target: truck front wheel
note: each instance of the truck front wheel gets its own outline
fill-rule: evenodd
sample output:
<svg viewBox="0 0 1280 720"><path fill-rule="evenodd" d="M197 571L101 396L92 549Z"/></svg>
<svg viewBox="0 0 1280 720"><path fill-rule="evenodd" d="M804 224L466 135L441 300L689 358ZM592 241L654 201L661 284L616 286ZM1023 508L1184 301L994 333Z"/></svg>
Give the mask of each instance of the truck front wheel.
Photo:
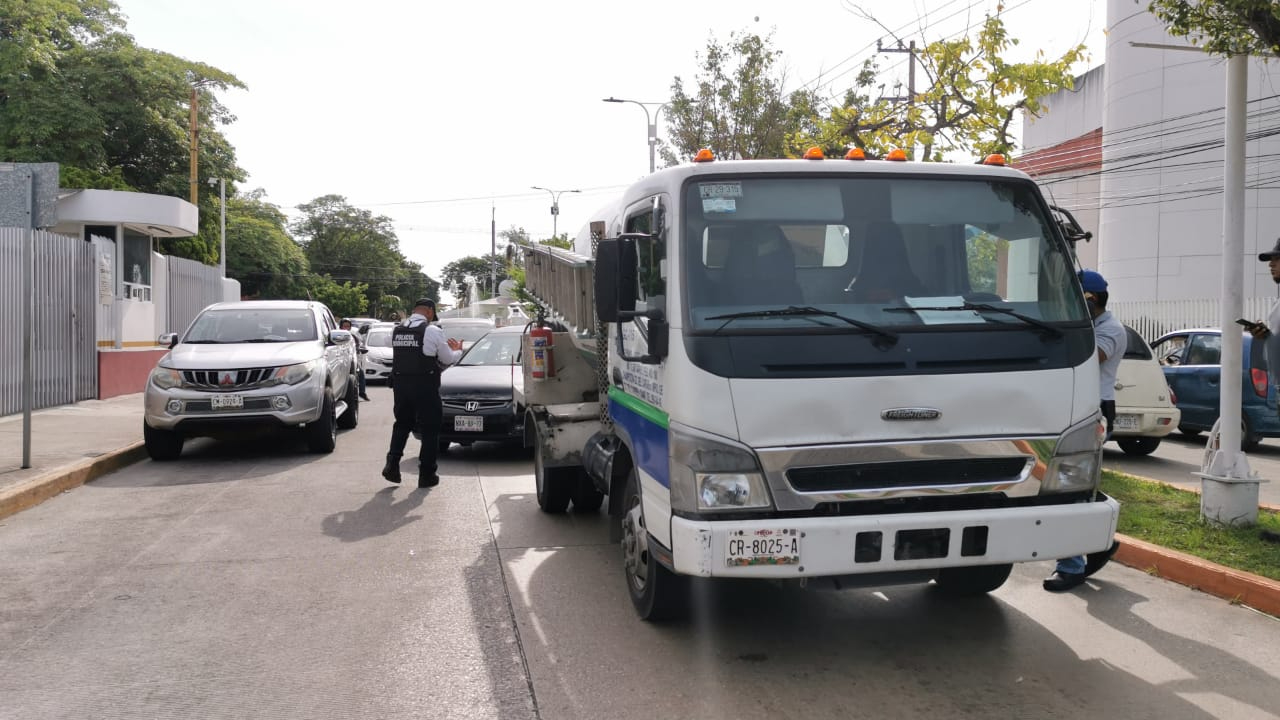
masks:
<svg viewBox="0 0 1280 720"><path fill-rule="evenodd" d="M324 395L321 414L317 420L307 424L305 428L306 441L309 451L313 453L332 453L336 446L336 430L335 403L327 388Z"/></svg>
<svg viewBox="0 0 1280 720"><path fill-rule="evenodd" d="M650 552L637 472L631 468L624 495L621 540L625 576L630 597L639 616L647 622L681 618L687 611L688 591L687 578L675 574L662 565Z"/></svg>
<svg viewBox="0 0 1280 720"><path fill-rule="evenodd" d="M946 568L940 570L935 580L938 589L949 595L956 596L972 596L990 593L1003 585L1011 573L1012 564Z"/></svg>

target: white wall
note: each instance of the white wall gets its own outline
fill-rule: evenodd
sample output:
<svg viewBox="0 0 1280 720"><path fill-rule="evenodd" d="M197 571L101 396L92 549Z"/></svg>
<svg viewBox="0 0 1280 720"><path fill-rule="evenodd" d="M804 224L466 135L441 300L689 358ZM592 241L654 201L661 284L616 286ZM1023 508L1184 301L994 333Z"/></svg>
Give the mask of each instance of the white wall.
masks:
<svg viewBox="0 0 1280 720"><path fill-rule="evenodd" d="M1108 6L1103 153L1105 171L1100 184L1099 269L1111 283L1123 287L1125 301L1172 300L1215 297L1221 294L1222 254L1223 115L1225 66L1221 60L1202 53L1132 47L1133 42L1190 45L1185 39L1168 36L1154 17L1128 0L1110 0ZM1280 153L1280 140L1274 137L1249 142L1246 148L1247 166L1246 224L1245 255L1234 259L1245 269L1244 296L1270 296L1275 289L1264 264L1257 261L1259 249L1269 249L1280 232L1280 186L1267 187L1280 172L1280 164L1265 155ZM1280 102L1273 99L1249 105L1248 133L1280 129ZM1250 64L1249 100L1276 95L1272 68L1257 60ZM1166 153L1164 157L1143 154Z"/></svg>

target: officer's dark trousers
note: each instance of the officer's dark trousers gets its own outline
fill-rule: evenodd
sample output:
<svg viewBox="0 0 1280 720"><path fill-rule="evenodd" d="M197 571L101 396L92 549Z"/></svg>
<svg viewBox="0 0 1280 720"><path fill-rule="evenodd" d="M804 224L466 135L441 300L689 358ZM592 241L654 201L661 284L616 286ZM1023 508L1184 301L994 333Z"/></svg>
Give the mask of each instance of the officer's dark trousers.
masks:
<svg viewBox="0 0 1280 720"><path fill-rule="evenodd" d="M434 373L427 375L395 375L393 388L394 396L394 425L388 454L397 458L401 456L409 436L416 427L422 434L419 456L419 472L425 474L434 474L437 469L438 439L442 417L439 374Z"/></svg>

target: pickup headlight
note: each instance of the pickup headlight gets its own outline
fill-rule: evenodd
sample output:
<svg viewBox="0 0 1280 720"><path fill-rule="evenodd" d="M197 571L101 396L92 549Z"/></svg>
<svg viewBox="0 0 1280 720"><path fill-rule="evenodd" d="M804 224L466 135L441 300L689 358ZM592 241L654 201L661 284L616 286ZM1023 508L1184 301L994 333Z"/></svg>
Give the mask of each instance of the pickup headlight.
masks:
<svg viewBox="0 0 1280 720"><path fill-rule="evenodd" d="M320 360L316 359L303 363L279 367L270 380L264 385L295 385L306 381L320 364Z"/></svg>
<svg viewBox="0 0 1280 720"><path fill-rule="evenodd" d="M179 371L172 369L158 366L152 371L150 379L153 384L162 389L172 389L182 386L182 378Z"/></svg>
<svg viewBox="0 0 1280 720"><path fill-rule="evenodd" d="M769 509L772 504L763 475L755 456L748 448L731 443L724 439L673 426L669 428L670 455L669 462L671 501L674 509L696 512L736 511L750 509Z"/></svg>
<svg viewBox="0 0 1280 720"><path fill-rule="evenodd" d="M1096 490L1100 480L1101 464L1101 450L1105 435L1105 426L1097 416L1068 430L1059 440L1042 479L1041 493L1064 493Z"/></svg>

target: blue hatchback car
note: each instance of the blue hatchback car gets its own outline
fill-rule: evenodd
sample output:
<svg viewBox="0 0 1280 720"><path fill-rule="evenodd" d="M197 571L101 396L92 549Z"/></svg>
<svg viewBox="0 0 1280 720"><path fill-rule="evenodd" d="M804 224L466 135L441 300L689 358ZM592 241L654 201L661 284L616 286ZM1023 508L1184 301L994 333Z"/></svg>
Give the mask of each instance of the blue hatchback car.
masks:
<svg viewBox="0 0 1280 720"><path fill-rule="evenodd" d="M1219 418L1221 367L1221 332L1217 329L1189 329L1166 334L1152 343L1152 349L1176 398L1176 405L1182 411L1178 430L1189 437L1211 429ZM1251 450L1264 438L1280 437L1280 411L1277 404L1277 390L1269 381L1263 342L1255 342L1251 335L1243 332L1242 373L1242 449Z"/></svg>

